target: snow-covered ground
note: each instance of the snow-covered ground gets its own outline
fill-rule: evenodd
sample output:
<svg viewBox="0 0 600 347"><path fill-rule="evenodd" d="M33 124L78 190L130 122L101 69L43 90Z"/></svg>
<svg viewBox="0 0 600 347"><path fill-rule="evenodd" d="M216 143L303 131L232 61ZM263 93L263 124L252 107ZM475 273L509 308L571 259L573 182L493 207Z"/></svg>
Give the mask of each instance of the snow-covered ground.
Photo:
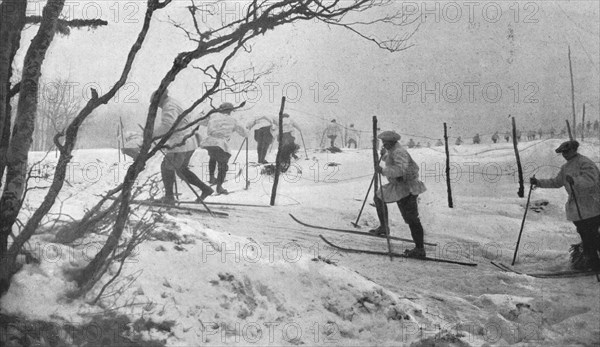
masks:
<svg viewBox="0 0 600 347"><path fill-rule="evenodd" d="M545 279L500 272L489 261L511 262L527 199L517 197L518 183L512 143L451 146L453 208L448 208L443 147L411 149L410 153L421 168L421 176L428 190L420 196L419 208L427 239L438 246L426 248L429 256L478 263L474 267L347 253L331 250L320 240L319 234L344 247L387 251L385 240L306 228L291 220L289 212L311 224L351 229L372 177L372 151L345 149L342 153L300 152L301 157L281 180L275 207L210 207L230 213L229 218L212 218L205 214L161 211L162 218L154 234L163 236L142 244L125 266L121 277L108 292L123 288L122 293L91 306L92 292L86 300L67 300L65 294L74 287L63 275L63 270L84 264L97 250L93 242L74 248L52 243L50 233L37 235L30 245L42 259L41 265L25 265L0 303L2 312L61 323L82 324L107 310L129 316L132 321L142 318L164 326L143 331L149 339L163 339L172 346L215 345L406 345L433 342L450 345L596 345L600 343L600 285L594 277ZM567 196L564 190L533 190L531 201L547 200L549 204L527 214L516 269L527 272L568 270L568 248L580 240L573 225L565 220L563 206ZM116 185L123 176L127 163L118 163L116 150L81 150L75 154L73 169L55 211L78 218L99 199L97 195ZM519 147L527 181L530 176L547 177L557 172L564 159L553 151L562 140L522 142ZM232 166L225 187L235 193L206 200L268 205L273 180L249 167L250 189L244 190L243 178L234 178L239 167ZM392 236L411 238L396 206L389 205ZM367 205L360 222L362 232L378 224L374 208ZM581 145L580 152L598 162L600 157L598 142ZM194 172L205 172L206 152L198 149L192 161ZM160 158L152 159L142 176L159 173ZM27 205L31 209L39 204L43 191L31 191ZM41 175L56 160L52 153L40 167ZM180 182L183 201L193 199L193 194ZM393 241L392 247L399 253L412 245ZM36 185L45 186L49 182L42 178ZM43 154L34 153L32 161L39 160ZM257 153L250 151L251 162ZM274 160L274 151L266 160Z"/></svg>

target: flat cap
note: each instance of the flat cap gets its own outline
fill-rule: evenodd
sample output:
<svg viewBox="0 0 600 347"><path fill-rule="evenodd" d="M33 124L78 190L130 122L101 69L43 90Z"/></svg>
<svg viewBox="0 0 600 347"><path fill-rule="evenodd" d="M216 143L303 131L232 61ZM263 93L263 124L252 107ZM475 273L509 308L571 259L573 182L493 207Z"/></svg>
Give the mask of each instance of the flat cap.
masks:
<svg viewBox="0 0 600 347"><path fill-rule="evenodd" d="M572 150L577 150L579 146L579 142L575 140L569 140L571 141L566 141L561 144L555 151L556 153L560 153Z"/></svg>
<svg viewBox="0 0 600 347"><path fill-rule="evenodd" d="M401 136L397 133L394 131L385 131L381 133L376 137L384 141L391 141L396 142L400 140L401 138Z"/></svg>

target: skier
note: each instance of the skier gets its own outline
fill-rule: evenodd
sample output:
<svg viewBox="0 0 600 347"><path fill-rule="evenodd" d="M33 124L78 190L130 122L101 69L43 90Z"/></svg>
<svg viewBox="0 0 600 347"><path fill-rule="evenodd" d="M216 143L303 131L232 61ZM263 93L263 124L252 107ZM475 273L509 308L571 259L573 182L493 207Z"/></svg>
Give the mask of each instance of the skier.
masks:
<svg viewBox="0 0 600 347"><path fill-rule="evenodd" d="M358 148L358 144L360 136L360 133L354 128L354 124L350 124L349 129L347 129L347 138L348 136L347 147L351 149L351 144L354 144L354 148Z"/></svg>
<svg viewBox="0 0 600 347"><path fill-rule="evenodd" d="M509 132L507 131L504 136L506 142L509 142L511 136Z"/></svg>
<svg viewBox="0 0 600 347"><path fill-rule="evenodd" d="M296 128L300 133L301 131L299 125L295 121L291 119L289 113L284 113L282 116L282 137L281 141L282 149L281 157L282 163L282 171L285 172L290 165L292 156L297 161L298 157L296 153L299 147L295 142L294 132Z"/></svg>
<svg viewBox="0 0 600 347"><path fill-rule="evenodd" d="M165 156L161 164L161 173L163 182L165 189L165 194L161 201L165 203L174 203L175 200L173 190L176 174L183 180L201 189L201 194L197 201L202 201L213 193L213 189L200 180L189 168L189 163L194 152L198 145L196 137L191 135L191 129L174 132L166 143L167 149ZM175 121L183 111L183 109L178 101L168 95L168 90L165 90L159 102L158 106L161 110L160 120L155 123L154 136L161 136L167 133L173 125ZM179 124L179 128L183 128L190 122L186 116ZM156 96L153 94L152 99Z"/></svg>
<svg viewBox="0 0 600 347"><path fill-rule="evenodd" d="M588 266L595 270L600 270L600 260L598 254L600 250L600 236L598 230L600 226L600 171L593 161L577 152L579 144L576 140L563 142L554 152L560 153L567 162L561 167L557 176L550 179L538 179L534 176L530 178L530 184L542 188L559 188L564 186L569 196L568 200L565 206L567 219L575 224L577 231L580 235L583 252L587 259Z"/></svg>
<svg viewBox="0 0 600 347"><path fill-rule="evenodd" d="M417 196L426 191L426 187L419 179L419 168L405 148L402 147L399 142L401 136L393 131L385 131L377 136L382 141L385 152L381 160L385 163L384 169L380 166L376 167L377 172L386 176L389 182L381 187L374 199L378 217L381 225L369 232L380 235L386 235L384 224L388 216L386 203L396 202L399 208L405 222L409 226L413 240L416 246L414 249L405 252L408 256L421 258L426 256L426 252L424 248L424 232L419 218Z"/></svg>
<svg viewBox="0 0 600 347"><path fill-rule="evenodd" d="M254 133L255 134L254 138L257 144L258 163L263 164L269 163L265 159L269 147L273 141L273 137L272 133L275 129L278 121L276 118L267 116L259 116L251 122L246 127L248 131L257 125L257 128Z"/></svg>
<svg viewBox="0 0 600 347"><path fill-rule="evenodd" d="M218 112L211 115L208 122L207 133L207 137L202 143L202 147L207 150L210 158L209 163L209 171L210 179L209 183L218 185L216 190L218 194L228 194L228 191L222 187L224 181L228 170L228 162L231 155L230 149L228 144L231 136L234 131L244 138L248 137L245 129L230 115L234 108L231 103L225 102L218 107ZM214 175L218 165L218 173L216 179Z"/></svg>
<svg viewBox="0 0 600 347"><path fill-rule="evenodd" d="M141 134L131 131L126 131L124 134L125 143L123 144L123 148L121 149L122 153L130 157L135 160L139 154L143 138Z"/></svg>
<svg viewBox="0 0 600 347"><path fill-rule="evenodd" d="M436 146L444 146L444 144L441 139L438 139L435 145Z"/></svg>
<svg viewBox="0 0 600 347"><path fill-rule="evenodd" d="M324 136L326 135L330 140L330 147L333 148L335 147L335 141L338 134L342 137L342 132L339 125L337 124L335 119L332 119L330 123L326 128L324 132Z"/></svg>
<svg viewBox="0 0 600 347"><path fill-rule="evenodd" d="M555 128L553 127L551 127L549 131L549 134L550 138L554 138L555 134Z"/></svg>
<svg viewBox="0 0 600 347"><path fill-rule="evenodd" d="M407 144L407 147L410 148L414 148L416 145L413 139L411 138Z"/></svg>
<svg viewBox="0 0 600 347"><path fill-rule="evenodd" d="M480 144L480 137L478 133L473 137L473 144Z"/></svg>
<svg viewBox="0 0 600 347"><path fill-rule="evenodd" d="M499 139L499 135L497 130L492 136L492 138L491 138L493 142L493 143L497 143Z"/></svg>
<svg viewBox="0 0 600 347"><path fill-rule="evenodd" d="M455 142L455 145L461 145L463 142L460 136L459 136Z"/></svg>

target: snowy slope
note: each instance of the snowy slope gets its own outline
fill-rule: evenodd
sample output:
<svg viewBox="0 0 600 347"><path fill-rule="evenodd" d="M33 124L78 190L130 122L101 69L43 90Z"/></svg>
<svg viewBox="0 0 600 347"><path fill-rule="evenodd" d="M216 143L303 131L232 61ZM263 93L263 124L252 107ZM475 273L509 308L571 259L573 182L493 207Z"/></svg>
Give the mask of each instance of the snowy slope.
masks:
<svg viewBox="0 0 600 347"><path fill-rule="evenodd" d="M445 342L452 345L507 345L516 343L538 345L596 344L600 342L600 319L599 286L595 278L543 279L501 272L489 264L491 259L510 264L526 201L518 196L514 154L511 144L451 146L453 209L448 208L444 173L445 159L442 147L410 149L428 189L420 198L420 212L428 241L439 245L427 248L429 256L479 263L475 268L410 260L336 252L319 240L319 231L303 227L289 218L288 212L311 224L351 229L372 176L372 151L348 149L338 155L309 150L280 182L276 206L268 208L246 207L220 208L230 213L229 218L211 218L204 214L164 212L154 234L161 236L140 246L132 260L126 263L119 284L123 293L105 299L101 305L89 305L93 292L85 301L64 299L73 284L65 281L62 270L84 264L95 250L54 245L50 234L37 235L33 243L44 260L40 266L26 264L0 304L3 311L58 322L82 323L109 307L134 319L141 317L157 322L173 322L169 332L153 329L146 332L148 338L163 339L172 346L211 345L409 345L415 342ZM540 213L528 213L516 269L527 271L567 270L569 245L580 241L573 225L566 221L563 209L567 194L562 190L534 190L531 201L543 199L550 201ZM98 199L96 195L117 184L116 173L124 174L125 163L118 163L115 150L89 150L77 152L73 162L79 163L63 193L63 212L77 218ZM557 172L564 159L553 152L561 140L547 140L520 143L520 152L526 179L535 172L538 177L547 177ZM243 202L268 205L272 181L250 168L251 186L246 192L242 178L234 178L238 168L233 166L225 187L235 193L225 196L209 197L207 201ZM360 236L321 231L330 241L349 247L386 251L386 241ZM392 236L411 238L396 207L389 205ZM374 208L367 205L360 223L362 232L377 224ZM597 143L583 143L580 152L600 161ZM199 150L193 159L194 171L200 173L208 156ZM152 159L142 177L159 172L160 158ZM35 207L43 195L36 190L29 196L29 206ZM179 186L185 200L193 199L193 194L180 182ZM400 253L411 244L393 242L394 249ZM273 161L274 151L266 158ZM44 161L52 164L52 155ZM92 173L102 171L97 179ZM257 154L250 153L251 162Z"/></svg>

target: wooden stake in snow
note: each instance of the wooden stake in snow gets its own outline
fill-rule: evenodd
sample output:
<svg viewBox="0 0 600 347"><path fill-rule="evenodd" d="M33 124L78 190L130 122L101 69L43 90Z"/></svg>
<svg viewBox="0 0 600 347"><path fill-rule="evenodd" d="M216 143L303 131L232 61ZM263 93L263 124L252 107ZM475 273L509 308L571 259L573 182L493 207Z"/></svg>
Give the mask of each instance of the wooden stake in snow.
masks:
<svg viewBox="0 0 600 347"><path fill-rule="evenodd" d="M125 148L124 132L124 128L122 120L122 119L121 115L119 118L120 132L121 138L122 148ZM123 158L126 163L127 160L127 156L124 152L123 154Z"/></svg>
<svg viewBox="0 0 600 347"><path fill-rule="evenodd" d="M574 95L574 82L572 66L571 57L570 44L568 48L569 71L570 71L571 90L572 106L572 114L573 126L573 130L576 131L576 113ZM571 140L573 140L573 137L571 137Z"/></svg>
<svg viewBox="0 0 600 347"><path fill-rule="evenodd" d="M249 148L247 138L246 139L246 143L245 148L246 152L245 173L246 179L245 186L245 190L247 190L249 186L248 173L248 154Z"/></svg>
<svg viewBox="0 0 600 347"><path fill-rule="evenodd" d="M118 125L117 126L117 140L116 138L118 153L118 161L120 164L121 154L121 147L119 137L120 129Z"/></svg>
<svg viewBox="0 0 600 347"><path fill-rule="evenodd" d="M386 233L387 242L390 259L390 261L393 261L389 229L387 217L387 206L383 194L383 189L381 189L381 182L381 175L377 173L377 168L379 165L379 159L377 150L378 148L377 129L378 131L377 122L377 117L373 115L373 145L374 175L375 197L379 188L381 191L381 196L384 220L382 221L384 229Z"/></svg>
<svg viewBox="0 0 600 347"><path fill-rule="evenodd" d="M566 121L565 119L568 132L569 138L572 141L574 139L571 129L570 124L567 119Z"/></svg>
<svg viewBox="0 0 600 347"><path fill-rule="evenodd" d="M581 126L582 128L581 139L582 143L584 141L585 125L585 102L583 105L582 121Z"/></svg>
<svg viewBox="0 0 600 347"><path fill-rule="evenodd" d="M522 198L523 196L524 198L524 191L523 174L518 147L516 132L516 127L515 118L511 116L512 120L513 145L516 159L518 172L519 184L518 196Z"/></svg>
<svg viewBox="0 0 600 347"><path fill-rule="evenodd" d="M278 123L279 127L278 136L278 150L276 156L275 174L274 183L272 188L270 204L272 207L275 203L275 200L279 178L279 174L281 165L280 160L281 162L282 139L283 133L283 114L285 103L286 98L282 97L280 110L279 113L279 119Z"/></svg>
<svg viewBox="0 0 600 347"><path fill-rule="evenodd" d="M446 180L447 186L448 204L449 208L453 208L453 203L451 187L450 176L450 164L449 151L448 140L447 129L447 125L444 121L443 125L444 127L445 152L446 156Z"/></svg>

